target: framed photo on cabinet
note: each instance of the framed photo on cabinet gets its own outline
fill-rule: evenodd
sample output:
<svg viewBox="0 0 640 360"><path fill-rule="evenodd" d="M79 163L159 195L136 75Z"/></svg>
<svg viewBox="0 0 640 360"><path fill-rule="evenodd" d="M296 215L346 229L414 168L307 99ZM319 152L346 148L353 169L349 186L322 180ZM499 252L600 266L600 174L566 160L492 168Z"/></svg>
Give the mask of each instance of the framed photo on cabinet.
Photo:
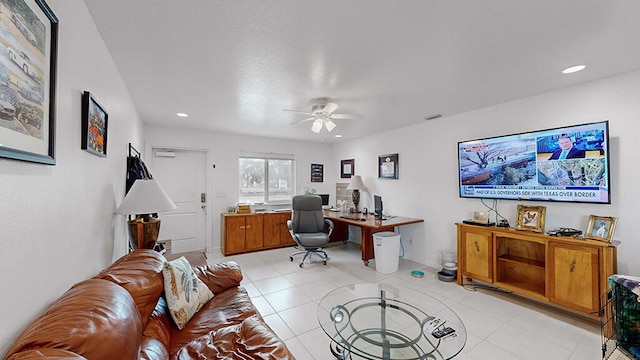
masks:
<svg viewBox="0 0 640 360"><path fill-rule="evenodd" d="M617 218L613 217L606 217L602 216L590 215L589 220L588 229L586 233L586 237L590 239L598 240L607 242L611 242L615 228Z"/></svg>
<svg viewBox="0 0 640 360"><path fill-rule="evenodd" d="M521 230L527 230L542 233L544 232L545 223L546 207L544 206L532 206L518 205L517 208L516 229Z"/></svg>

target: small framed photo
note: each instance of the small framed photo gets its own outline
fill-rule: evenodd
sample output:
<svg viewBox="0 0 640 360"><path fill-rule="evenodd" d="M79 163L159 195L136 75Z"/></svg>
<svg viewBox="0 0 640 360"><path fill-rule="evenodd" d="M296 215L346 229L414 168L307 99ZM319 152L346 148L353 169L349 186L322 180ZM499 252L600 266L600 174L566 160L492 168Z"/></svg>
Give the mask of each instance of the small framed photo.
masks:
<svg viewBox="0 0 640 360"><path fill-rule="evenodd" d="M474 211L473 217L472 220L473 222L481 224L489 224L489 212Z"/></svg>
<svg viewBox="0 0 640 360"><path fill-rule="evenodd" d="M516 229L521 230L527 230L542 233L544 232L546 210L546 206L532 206L518 205L517 210Z"/></svg>
<svg viewBox="0 0 640 360"><path fill-rule="evenodd" d="M379 155L378 158L379 179L398 179L398 153L394 154Z"/></svg>
<svg viewBox="0 0 640 360"><path fill-rule="evenodd" d="M323 182L323 164L311 164L311 182Z"/></svg>
<svg viewBox="0 0 640 360"><path fill-rule="evenodd" d="M602 241L611 242L615 228L617 218L613 217L606 217L602 216L590 215L588 229L586 233L586 238L593 239Z"/></svg>
<svg viewBox="0 0 640 360"><path fill-rule="evenodd" d="M104 109L96 100L90 92L84 90L82 97L82 137L81 148L95 155L103 157L107 156L108 115Z"/></svg>
<svg viewBox="0 0 640 360"><path fill-rule="evenodd" d="M346 160L341 160L341 178L351 178L351 177L355 172L355 160L353 159L350 159Z"/></svg>

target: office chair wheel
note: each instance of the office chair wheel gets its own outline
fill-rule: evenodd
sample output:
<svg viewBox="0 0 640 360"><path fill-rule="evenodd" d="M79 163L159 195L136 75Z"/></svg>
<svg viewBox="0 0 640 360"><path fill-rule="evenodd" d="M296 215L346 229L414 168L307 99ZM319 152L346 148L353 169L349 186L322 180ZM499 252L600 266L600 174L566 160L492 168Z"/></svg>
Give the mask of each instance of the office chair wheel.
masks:
<svg viewBox="0 0 640 360"><path fill-rule="evenodd" d="M327 265L327 261L326 260L322 262L324 263L322 264Z"/></svg>
<svg viewBox="0 0 640 360"><path fill-rule="evenodd" d="M290 256L290 261L293 261L294 260L292 256Z"/></svg>
<svg viewBox="0 0 640 360"><path fill-rule="evenodd" d="M299 266L301 268L303 268L304 264L303 266L303 263L300 263Z"/></svg>

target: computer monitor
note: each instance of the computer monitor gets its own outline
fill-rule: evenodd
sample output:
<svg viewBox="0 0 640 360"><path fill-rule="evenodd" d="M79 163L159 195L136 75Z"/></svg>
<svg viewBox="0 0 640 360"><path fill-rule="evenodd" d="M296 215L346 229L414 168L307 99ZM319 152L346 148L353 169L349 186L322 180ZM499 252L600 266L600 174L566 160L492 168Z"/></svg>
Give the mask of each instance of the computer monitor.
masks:
<svg viewBox="0 0 640 360"><path fill-rule="evenodd" d="M375 218L379 220L383 220L383 214L382 216L383 210L383 206L382 197L378 195L374 195L374 202Z"/></svg>
<svg viewBox="0 0 640 360"><path fill-rule="evenodd" d="M322 201L322 206L324 207L328 207L329 205L329 194L317 194L321 197Z"/></svg>

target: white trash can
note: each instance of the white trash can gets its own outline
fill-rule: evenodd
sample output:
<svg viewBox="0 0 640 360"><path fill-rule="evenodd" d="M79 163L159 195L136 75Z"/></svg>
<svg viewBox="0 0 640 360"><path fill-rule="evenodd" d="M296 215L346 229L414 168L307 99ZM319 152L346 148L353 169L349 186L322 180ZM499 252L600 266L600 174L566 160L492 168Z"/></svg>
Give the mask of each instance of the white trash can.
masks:
<svg viewBox="0 0 640 360"><path fill-rule="evenodd" d="M374 250L376 271L383 274L388 274L396 272L398 269L400 250L400 234L388 231L386 232L373 233L373 244Z"/></svg>

